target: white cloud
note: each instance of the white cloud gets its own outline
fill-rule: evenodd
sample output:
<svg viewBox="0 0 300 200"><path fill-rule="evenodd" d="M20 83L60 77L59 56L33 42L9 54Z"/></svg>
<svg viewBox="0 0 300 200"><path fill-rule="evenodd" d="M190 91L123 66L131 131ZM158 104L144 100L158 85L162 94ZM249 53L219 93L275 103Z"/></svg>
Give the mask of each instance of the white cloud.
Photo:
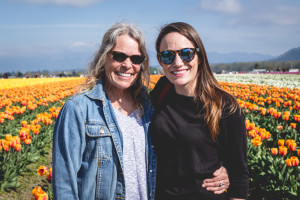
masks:
<svg viewBox="0 0 300 200"><path fill-rule="evenodd" d="M253 18L262 23L268 23L284 25L292 25L299 24L300 22L300 11L299 13L300 7L290 6L277 6L272 9L272 13L267 11L259 13L260 14Z"/></svg>
<svg viewBox="0 0 300 200"><path fill-rule="evenodd" d="M105 1L103 0L21 0L19 1L24 1L32 3L41 4L53 4L62 5L79 6L87 6L95 3Z"/></svg>
<svg viewBox="0 0 300 200"><path fill-rule="evenodd" d="M92 42L75 42L71 44L68 46L68 50L69 49L72 51L91 51L97 49L97 48L99 45L98 43Z"/></svg>
<svg viewBox="0 0 300 200"><path fill-rule="evenodd" d="M206 10L218 12L230 14L237 14L241 12L242 11L242 7L240 3L236 0L202 0L200 4L201 7Z"/></svg>
<svg viewBox="0 0 300 200"><path fill-rule="evenodd" d="M227 18L226 21L223 21L223 25L230 26L250 26L248 25L255 26L259 25L261 26L272 25L276 25L291 26L300 24L300 7L294 6L275 5L271 6L270 4L269 9L263 9L262 7L258 7L254 6L249 8L241 15Z"/></svg>

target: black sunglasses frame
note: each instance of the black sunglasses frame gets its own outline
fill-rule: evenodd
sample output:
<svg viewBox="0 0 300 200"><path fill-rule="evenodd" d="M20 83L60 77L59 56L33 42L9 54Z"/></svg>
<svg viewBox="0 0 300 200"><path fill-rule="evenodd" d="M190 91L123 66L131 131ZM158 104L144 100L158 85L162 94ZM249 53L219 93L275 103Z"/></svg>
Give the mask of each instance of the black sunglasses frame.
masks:
<svg viewBox="0 0 300 200"><path fill-rule="evenodd" d="M177 52L181 59L181 60L185 62L191 62L194 58L196 52L199 52L199 48L184 48L180 50L168 50L160 52L157 53L157 57L159 61L165 64L171 64L173 63L175 59L176 54ZM168 52L168 54L170 54L174 57L171 59L169 59L170 62L163 61L163 59L161 59L162 54L166 52ZM182 55L182 52L187 49L192 50L191 54L193 55L188 59L184 58L184 55Z"/></svg>
<svg viewBox="0 0 300 200"><path fill-rule="evenodd" d="M143 55L132 55L130 56L122 52L114 51L112 52L113 58L114 60L121 63L122 62L123 62L129 57L131 62L134 64L142 64L146 59L147 58Z"/></svg>

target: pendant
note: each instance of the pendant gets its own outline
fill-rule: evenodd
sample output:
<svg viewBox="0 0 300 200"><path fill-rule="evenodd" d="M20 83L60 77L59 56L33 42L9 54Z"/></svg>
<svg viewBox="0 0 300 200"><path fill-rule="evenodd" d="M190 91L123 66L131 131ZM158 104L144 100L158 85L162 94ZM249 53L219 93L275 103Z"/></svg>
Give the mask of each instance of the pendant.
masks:
<svg viewBox="0 0 300 200"><path fill-rule="evenodd" d="M119 112L122 112L122 108L120 106L118 109Z"/></svg>

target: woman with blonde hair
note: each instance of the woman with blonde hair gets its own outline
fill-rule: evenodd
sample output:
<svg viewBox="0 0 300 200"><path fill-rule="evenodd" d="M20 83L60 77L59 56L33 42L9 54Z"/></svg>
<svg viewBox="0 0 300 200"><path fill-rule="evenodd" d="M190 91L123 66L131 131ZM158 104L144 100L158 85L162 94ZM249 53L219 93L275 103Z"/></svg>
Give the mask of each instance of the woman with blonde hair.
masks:
<svg viewBox="0 0 300 200"><path fill-rule="evenodd" d="M155 158L148 131L152 110L147 90L142 81L147 82L149 75L148 69L149 61L142 33L134 26L124 23L118 23L110 28L103 37L101 45L89 67L89 73L81 92L68 99L61 110L55 125L53 141L53 191L54 199L129 199L135 200L154 199L155 163Z"/></svg>

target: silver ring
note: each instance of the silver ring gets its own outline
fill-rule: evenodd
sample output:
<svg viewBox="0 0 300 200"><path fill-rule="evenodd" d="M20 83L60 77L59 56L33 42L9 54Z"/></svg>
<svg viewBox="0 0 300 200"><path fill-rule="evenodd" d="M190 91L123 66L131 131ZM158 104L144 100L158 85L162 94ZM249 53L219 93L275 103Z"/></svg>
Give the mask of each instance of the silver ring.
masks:
<svg viewBox="0 0 300 200"><path fill-rule="evenodd" d="M220 187L224 186L223 185L220 181L219 186Z"/></svg>

